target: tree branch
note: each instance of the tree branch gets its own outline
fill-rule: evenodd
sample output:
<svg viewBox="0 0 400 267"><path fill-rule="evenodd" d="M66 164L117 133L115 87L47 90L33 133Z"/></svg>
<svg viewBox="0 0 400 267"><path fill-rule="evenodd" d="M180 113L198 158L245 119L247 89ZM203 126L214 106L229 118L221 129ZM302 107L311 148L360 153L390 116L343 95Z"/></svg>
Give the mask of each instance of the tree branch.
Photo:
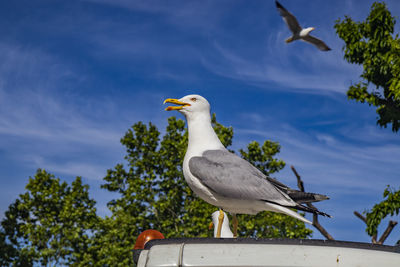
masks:
<svg viewBox="0 0 400 267"><path fill-rule="evenodd" d="M334 239L319 222L318 219L318 215L314 213L313 216L313 225L326 239L330 240L334 240ZM297 184L300 191L305 192L304 185L303 181L301 179L300 175L299 175L293 165L291 168L297 179ZM313 209L316 209L316 207L310 203L306 203L307 206Z"/></svg>
<svg viewBox="0 0 400 267"><path fill-rule="evenodd" d="M317 214L313 214L313 226L319 230L322 235L329 240L335 240L326 230L326 229L322 227L323 226L319 223L318 219L318 215ZM311 205L312 207L312 204L308 204Z"/></svg>
<svg viewBox="0 0 400 267"><path fill-rule="evenodd" d="M363 222L367 224L367 222L366 217L360 214L360 213L356 211L352 212L354 213L354 215L361 219Z"/></svg>
<svg viewBox="0 0 400 267"><path fill-rule="evenodd" d="M291 168L295 175L297 179L297 183L298 187L300 190L300 191L305 192L304 188L304 184L302 180L301 179L300 175L299 175L294 167L295 166L291 166Z"/></svg>
<svg viewBox="0 0 400 267"><path fill-rule="evenodd" d="M386 229L380 238L378 242L378 244L383 244L384 242L390 234L393 229L397 224L397 223L398 222L390 220L392 221L389 221L388 225Z"/></svg>
<svg viewBox="0 0 400 267"><path fill-rule="evenodd" d="M355 211L353 212L355 216L362 220L365 224L367 224L367 220L366 217L359 213L360 212ZM376 234L372 236L371 239L371 243L376 244L378 244L377 238L377 234Z"/></svg>

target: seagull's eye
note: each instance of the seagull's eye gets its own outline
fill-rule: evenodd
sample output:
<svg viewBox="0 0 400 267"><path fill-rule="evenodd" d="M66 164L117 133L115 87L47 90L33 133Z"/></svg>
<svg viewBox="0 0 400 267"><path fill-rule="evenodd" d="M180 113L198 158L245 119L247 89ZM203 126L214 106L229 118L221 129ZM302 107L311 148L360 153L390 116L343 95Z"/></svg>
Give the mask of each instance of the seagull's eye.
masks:
<svg viewBox="0 0 400 267"><path fill-rule="evenodd" d="M190 99L191 101L196 102L197 100L198 99L194 97Z"/></svg>

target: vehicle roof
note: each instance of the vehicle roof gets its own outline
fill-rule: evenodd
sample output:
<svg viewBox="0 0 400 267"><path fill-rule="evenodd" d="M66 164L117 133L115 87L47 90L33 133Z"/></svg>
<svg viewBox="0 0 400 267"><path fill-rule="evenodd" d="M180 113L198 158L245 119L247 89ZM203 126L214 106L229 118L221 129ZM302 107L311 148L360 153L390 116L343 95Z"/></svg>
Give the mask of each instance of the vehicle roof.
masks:
<svg viewBox="0 0 400 267"><path fill-rule="evenodd" d="M141 267L180 266L202 267L219 266L260 266L278 266L282 267L295 266L327 266L331 267L344 266L363 266L374 267L379 265L397 267L400 260L400 246L390 246L356 242L323 240L307 239L271 239L237 238L172 238L148 241L143 250L134 250L134 261Z"/></svg>
<svg viewBox="0 0 400 267"><path fill-rule="evenodd" d="M398 245L393 246L359 242L344 241L330 240L308 239L294 239L260 238L170 238L166 239L158 239L147 242L145 246L145 251L156 245L175 244L245 244L274 244L291 245L320 246L343 247L350 248L367 249L383 251L389 252L400 253L400 246Z"/></svg>

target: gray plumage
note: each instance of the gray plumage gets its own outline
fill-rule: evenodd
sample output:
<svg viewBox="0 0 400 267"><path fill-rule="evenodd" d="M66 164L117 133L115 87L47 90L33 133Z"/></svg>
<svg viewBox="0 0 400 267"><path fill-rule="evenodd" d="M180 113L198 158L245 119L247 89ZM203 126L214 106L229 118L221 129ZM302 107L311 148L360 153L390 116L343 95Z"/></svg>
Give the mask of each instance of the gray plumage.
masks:
<svg viewBox="0 0 400 267"><path fill-rule="evenodd" d="M289 28L293 33L299 33L302 29L302 28L297 20L297 18L285 8L277 1L275 1L278 11Z"/></svg>
<svg viewBox="0 0 400 267"><path fill-rule="evenodd" d="M259 170L245 160L226 150L207 150L200 156L192 157L189 162L189 171L211 190L220 195L229 198L248 200L260 200L280 205L286 207L290 207L327 216L326 214L302 205L301 203L313 202L329 198L326 196L294 190L274 179L266 176Z"/></svg>

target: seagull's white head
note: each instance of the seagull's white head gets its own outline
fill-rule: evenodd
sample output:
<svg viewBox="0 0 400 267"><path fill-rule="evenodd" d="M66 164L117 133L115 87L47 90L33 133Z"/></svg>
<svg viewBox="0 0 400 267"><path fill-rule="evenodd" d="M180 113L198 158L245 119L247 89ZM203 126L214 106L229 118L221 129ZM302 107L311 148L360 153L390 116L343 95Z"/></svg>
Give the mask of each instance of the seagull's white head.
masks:
<svg viewBox="0 0 400 267"><path fill-rule="evenodd" d="M175 104L175 106L168 106L165 110L169 111L176 110L183 114L186 118L188 129L188 149L186 154L189 158L194 155L201 155L206 150L224 149L223 145L219 139L212 126L210 111L210 105L206 99L199 95L188 95L179 99L167 99L163 102Z"/></svg>
<svg viewBox="0 0 400 267"><path fill-rule="evenodd" d="M203 97L199 95L188 95L179 99L175 99L169 98L164 101L164 103L170 103L178 105L176 106L168 106L165 110L169 111L173 110L177 110L183 114L184 114L186 118L191 118L199 114L204 114L209 115L210 113L210 105L208 101Z"/></svg>

